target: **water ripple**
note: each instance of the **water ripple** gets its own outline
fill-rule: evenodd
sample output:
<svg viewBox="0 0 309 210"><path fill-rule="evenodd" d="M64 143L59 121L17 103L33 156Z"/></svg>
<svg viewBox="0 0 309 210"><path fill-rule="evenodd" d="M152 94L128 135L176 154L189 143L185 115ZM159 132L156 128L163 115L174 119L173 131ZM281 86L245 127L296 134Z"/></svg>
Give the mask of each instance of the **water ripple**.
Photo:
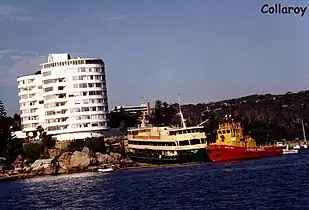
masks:
<svg viewBox="0 0 309 210"><path fill-rule="evenodd" d="M87 173L75 174L52 177L45 177L5 183L0 183L0 209L7 209L126 209L245 209L309 209L309 182L308 178L309 170L309 154L300 154L293 156L288 156L232 163L224 163L218 164L210 163L199 165L151 169L122 171L109 174Z"/></svg>

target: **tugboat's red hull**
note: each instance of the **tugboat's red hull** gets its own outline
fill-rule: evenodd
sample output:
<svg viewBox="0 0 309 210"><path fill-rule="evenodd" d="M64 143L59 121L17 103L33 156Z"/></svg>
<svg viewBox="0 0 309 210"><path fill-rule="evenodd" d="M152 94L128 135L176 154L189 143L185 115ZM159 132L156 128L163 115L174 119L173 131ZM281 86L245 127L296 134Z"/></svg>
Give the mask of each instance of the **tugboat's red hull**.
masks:
<svg viewBox="0 0 309 210"><path fill-rule="evenodd" d="M280 156L283 155L283 151L281 147L263 147L249 148L233 146L223 145L213 144L207 146L207 152L210 160L214 162L223 162L240 160L253 159L268 157Z"/></svg>

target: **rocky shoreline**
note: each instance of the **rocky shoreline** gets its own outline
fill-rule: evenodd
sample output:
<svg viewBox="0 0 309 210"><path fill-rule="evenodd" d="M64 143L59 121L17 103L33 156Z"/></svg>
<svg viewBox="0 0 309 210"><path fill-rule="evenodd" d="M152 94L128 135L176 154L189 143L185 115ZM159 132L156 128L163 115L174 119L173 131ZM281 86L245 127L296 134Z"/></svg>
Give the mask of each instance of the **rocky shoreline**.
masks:
<svg viewBox="0 0 309 210"><path fill-rule="evenodd" d="M99 152L95 153L91 151L86 146L81 151L67 152L63 152L57 149L52 149L48 151L50 157L46 159L39 159L35 161L31 164L20 155L16 159L10 168L6 168L2 167L0 170L0 181L8 181L24 179L32 178L36 177L56 175L76 173L85 172L93 172L97 171L100 166L104 165L108 165L115 170L123 168L138 167L132 160L122 157L122 155L118 153L103 154Z"/></svg>
<svg viewBox="0 0 309 210"><path fill-rule="evenodd" d="M70 174L75 174L89 172L93 172L98 173L98 168L101 166L90 166L81 170L73 170L69 171L59 170L58 174L57 175L53 173L46 173L46 171L39 173L36 171L25 173L20 173L12 174L8 173L0 174L0 182L12 181L29 179L34 178L52 176L58 176ZM144 170L148 169L161 168L178 167L189 166L205 164L206 163L191 163L173 164L155 165L151 164L147 164L139 165L135 163L122 167L114 167L114 173L115 171L136 170Z"/></svg>
<svg viewBox="0 0 309 210"><path fill-rule="evenodd" d="M3 181L12 181L28 179L40 177L51 176L58 176L66 174L73 174L87 172L97 172L98 167L96 166L92 166L94 167L90 167L84 170L79 172L75 171L69 172L61 172L56 175L55 174L39 173L26 173L10 174L8 173L0 174L0 182Z"/></svg>

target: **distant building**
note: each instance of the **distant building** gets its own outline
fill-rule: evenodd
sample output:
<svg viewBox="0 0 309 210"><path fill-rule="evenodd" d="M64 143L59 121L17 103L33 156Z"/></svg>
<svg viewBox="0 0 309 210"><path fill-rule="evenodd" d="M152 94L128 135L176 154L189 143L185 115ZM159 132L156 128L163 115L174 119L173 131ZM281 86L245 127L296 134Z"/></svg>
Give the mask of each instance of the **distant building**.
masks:
<svg viewBox="0 0 309 210"><path fill-rule="evenodd" d="M126 105L118 106L114 107L111 111L112 112L120 112L121 110L126 113L130 113L134 114L137 113L141 113L150 114L151 112L150 104L148 103L144 104L142 104L138 106L124 106Z"/></svg>
<svg viewBox="0 0 309 210"><path fill-rule="evenodd" d="M95 58L71 58L70 54L65 53L59 54L50 54L47 62L40 65L41 69L33 75L23 76L17 78L22 130L28 135L36 135L36 128L41 125L47 133L51 135L60 141L64 140L83 139L89 137L102 136L108 128L107 122L108 104L105 69L105 64L101 59Z"/></svg>

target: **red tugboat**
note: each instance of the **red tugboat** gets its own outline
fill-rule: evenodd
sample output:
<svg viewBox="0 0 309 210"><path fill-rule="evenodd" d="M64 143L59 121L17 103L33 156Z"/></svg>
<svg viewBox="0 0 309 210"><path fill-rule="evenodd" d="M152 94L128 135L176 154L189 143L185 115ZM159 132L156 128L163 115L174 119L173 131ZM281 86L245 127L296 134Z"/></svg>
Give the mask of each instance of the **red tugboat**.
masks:
<svg viewBox="0 0 309 210"><path fill-rule="evenodd" d="M225 120L224 122L220 123L217 132L217 137L216 142L208 145L207 148L207 152L209 157L212 162L222 162L242 160L250 159L254 159L266 157L280 156L283 155L282 147L273 146L257 147L255 140L248 136L243 136L243 129L241 126L240 122L235 122L232 120Z"/></svg>

